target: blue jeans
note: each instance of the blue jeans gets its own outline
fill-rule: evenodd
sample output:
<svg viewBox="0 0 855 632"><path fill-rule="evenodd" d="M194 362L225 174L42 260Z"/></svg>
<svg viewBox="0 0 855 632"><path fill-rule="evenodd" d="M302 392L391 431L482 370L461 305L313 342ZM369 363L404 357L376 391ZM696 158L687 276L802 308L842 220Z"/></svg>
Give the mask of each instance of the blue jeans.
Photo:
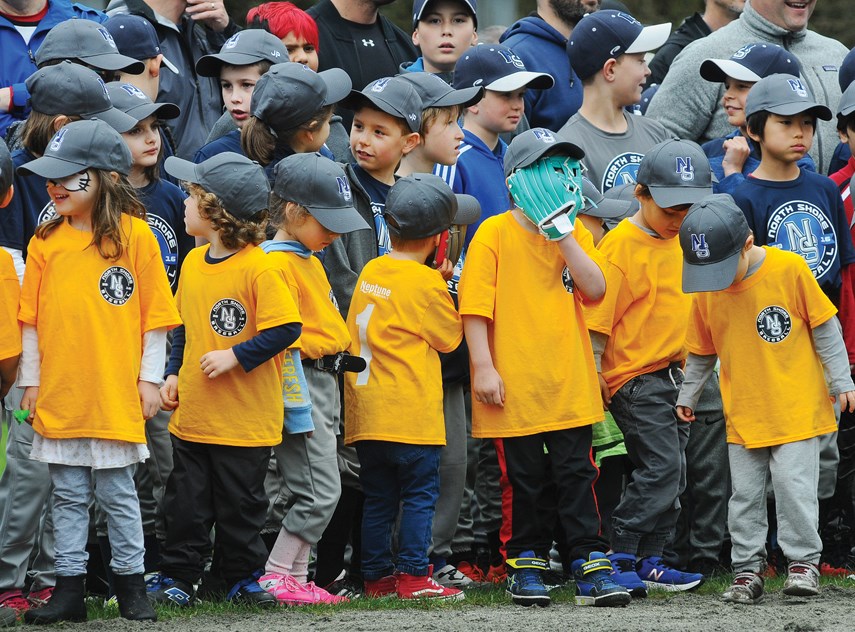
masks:
<svg viewBox="0 0 855 632"><path fill-rule="evenodd" d="M394 571L423 576L428 574L428 551L431 544L433 518L439 493L439 466L441 447L404 444L382 441L358 441L356 447L361 467L359 476L365 498L362 528L362 568L364 580L376 580L389 575ZM393 564L392 547L392 531L400 508L400 519L397 537L398 546L397 559Z"/></svg>

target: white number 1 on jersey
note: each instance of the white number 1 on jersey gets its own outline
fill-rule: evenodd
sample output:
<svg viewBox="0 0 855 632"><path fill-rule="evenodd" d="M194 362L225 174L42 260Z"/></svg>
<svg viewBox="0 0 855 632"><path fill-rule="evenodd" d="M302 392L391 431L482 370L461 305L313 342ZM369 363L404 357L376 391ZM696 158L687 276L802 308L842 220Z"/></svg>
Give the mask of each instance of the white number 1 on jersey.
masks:
<svg viewBox="0 0 855 632"><path fill-rule="evenodd" d="M376 304L370 303L365 308L355 319L359 331L360 351L360 356L366 361L366 368L358 374L355 384L357 386L366 385L370 378L370 366L372 358L372 353L367 341L367 327Z"/></svg>

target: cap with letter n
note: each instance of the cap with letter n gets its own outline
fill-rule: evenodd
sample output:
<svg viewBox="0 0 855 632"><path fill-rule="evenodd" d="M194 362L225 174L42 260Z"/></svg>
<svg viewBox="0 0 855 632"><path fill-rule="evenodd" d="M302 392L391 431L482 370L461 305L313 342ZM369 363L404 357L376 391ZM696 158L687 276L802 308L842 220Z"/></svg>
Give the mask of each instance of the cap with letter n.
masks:
<svg viewBox="0 0 855 632"><path fill-rule="evenodd" d="M505 176L510 176L514 171L530 166L546 154L553 155L566 156L580 161L586 155L581 148L545 128L532 128L515 136L508 147L503 161Z"/></svg>
<svg viewBox="0 0 855 632"><path fill-rule="evenodd" d="M348 96L341 101L342 107L356 111L367 103L389 115L404 120L411 132L418 132L420 127L423 105L421 97L413 84L399 76L380 78L368 84L362 91L352 90Z"/></svg>
<svg viewBox="0 0 855 632"><path fill-rule="evenodd" d="M808 113L826 121L831 120L832 114L828 107L817 102L806 83L797 76L788 74L775 74L767 76L754 84L748 94L745 106L745 113L746 117L760 111L765 111L782 116L791 116L804 113Z"/></svg>
<svg viewBox="0 0 855 632"><path fill-rule="evenodd" d="M728 77L740 81L754 83L769 75L783 73L800 76L800 67L798 59L791 53L779 45L771 43L758 42L744 45L731 55L729 59L705 59L700 67L700 74L706 81L721 83L725 82Z"/></svg>
<svg viewBox="0 0 855 632"><path fill-rule="evenodd" d="M117 46L110 32L101 24L86 19L72 18L58 24L49 31L35 55L36 66L41 67L52 61L71 59L77 60L99 70L120 71L130 74L141 74L145 68L143 62L119 53Z"/></svg>
<svg viewBox="0 0 855 632"><path fill-rule="evenodd" d="M242 66L254 64L265 61L275 64L289 61L288 51L279 38L263 29L246 29L236 33L225 42L218 53L205 55L196 62L196 72L201 76L218 77L223 65Z"/></svg>
<svg viewBox="0 0 855 632"><path fill-rule="evenodd" d="M726 194L716 194L705 197L691 207L680 228L679 238L683 256L682 288L684 293L721 291L733 283L741 253L751 232L744 215L731 196Z"/></svg>
<svg viewBox="0 0 855 632"><path fill-rule="evenodd" d="M335 233L342 234L371 227L354 207L353 196L348 177L341 165L317 153L298 153L286 157L276 164L274 172L273 192L280 198L303 206L325 228Z"/></svg>
<svg viewBox="0 0 855 632"><path fill-rule="evenodd" d="M694 203L712 193L713 176L709 162L701 147L691 141L670 139L657 144L646 153L639 166L636 179L637 183L647 186L654 201L660 208L668 208Z"/></svg>
<svg viewBox="0 0 855 632"><path fill-rule="evenodd" d="M462 194L455 194L446 182L441 178L432 174L415 173L399 179L391 188L387 197L384 213L391 235L408 240L417 240L437 235L448 229L453 225L470 225L480 218L480 206L474 197Z"/></svg>

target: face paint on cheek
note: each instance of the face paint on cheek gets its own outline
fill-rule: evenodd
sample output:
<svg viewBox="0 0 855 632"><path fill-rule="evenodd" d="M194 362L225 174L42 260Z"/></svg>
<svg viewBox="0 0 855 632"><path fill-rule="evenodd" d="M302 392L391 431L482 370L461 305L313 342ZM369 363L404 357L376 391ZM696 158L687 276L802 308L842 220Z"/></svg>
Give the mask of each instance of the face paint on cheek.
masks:
<svg viewBox="0 0 855 632"><path fill-rule="evenodd" d="M86 192L91 184L91 177L88 170L63 179L57 180L48 180L55 185L61 185L67 192Z"/></svg>

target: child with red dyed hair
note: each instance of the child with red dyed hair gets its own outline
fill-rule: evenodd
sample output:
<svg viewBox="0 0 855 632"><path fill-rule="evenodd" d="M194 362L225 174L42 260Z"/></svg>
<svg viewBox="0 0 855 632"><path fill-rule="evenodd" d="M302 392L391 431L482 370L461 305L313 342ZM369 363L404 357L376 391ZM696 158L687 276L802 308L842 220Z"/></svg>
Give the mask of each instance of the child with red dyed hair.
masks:
<svg viewBox="0 0 855 632"><path fill-rule="evenodd" d="M263 28L279 38L288 50L290 61L307 65L313 70L317 72L318 68L318 58L319 38L317 25L311 16L290 2L267 2L250 9L247 14L247 24L249 28Z"/></svg>

